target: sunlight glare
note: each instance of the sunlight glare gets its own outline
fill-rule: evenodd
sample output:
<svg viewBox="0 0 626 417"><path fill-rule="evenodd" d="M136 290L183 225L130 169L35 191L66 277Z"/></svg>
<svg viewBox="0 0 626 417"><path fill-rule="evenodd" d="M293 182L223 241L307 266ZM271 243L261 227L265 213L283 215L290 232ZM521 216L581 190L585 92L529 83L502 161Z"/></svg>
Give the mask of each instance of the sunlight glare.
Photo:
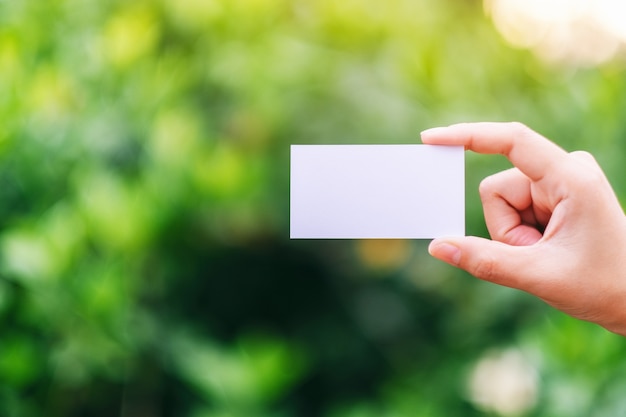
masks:
<svg viewBox="0 0 626 417"><path fill-rule="evenodd" d="M599 65L624 55L626 47L626 3L621 0L484 0L485 12L491 16L497 29L508 43L514 46L533 50L540 58L548 62L566 64L576 66L588 66Z"/></svg>

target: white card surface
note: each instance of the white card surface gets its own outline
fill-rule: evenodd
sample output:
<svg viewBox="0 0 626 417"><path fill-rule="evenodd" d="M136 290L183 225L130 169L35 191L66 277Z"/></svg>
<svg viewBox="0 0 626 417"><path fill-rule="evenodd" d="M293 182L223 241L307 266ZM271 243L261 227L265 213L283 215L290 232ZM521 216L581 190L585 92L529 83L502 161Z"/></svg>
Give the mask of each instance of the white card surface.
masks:
<svg viewBox="0 0 626 417"><path fill-rule="evenodd" d="M291 145L290 222L290 238L330 239L389 238L427 239L444 236L461 236L465 234L464 151L462 146L409 145Z"/></svg>

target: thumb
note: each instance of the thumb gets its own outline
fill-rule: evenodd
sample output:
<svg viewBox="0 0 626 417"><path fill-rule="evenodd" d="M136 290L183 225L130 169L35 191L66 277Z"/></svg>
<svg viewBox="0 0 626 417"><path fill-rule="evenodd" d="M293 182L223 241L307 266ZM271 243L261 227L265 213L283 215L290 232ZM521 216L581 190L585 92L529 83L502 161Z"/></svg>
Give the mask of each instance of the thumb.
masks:
<svg viewBox="0 0 626 417"><path fill-rule="evenodd" d="M464 270L478 278L506 286L521 289L527 288L529 284L528 280L532 275L528 273L532 263L532 254L529 246L512 246L496 241L469 236L467 237L441 238L433 240L429 246L429 253L434 257Z"/></svg>

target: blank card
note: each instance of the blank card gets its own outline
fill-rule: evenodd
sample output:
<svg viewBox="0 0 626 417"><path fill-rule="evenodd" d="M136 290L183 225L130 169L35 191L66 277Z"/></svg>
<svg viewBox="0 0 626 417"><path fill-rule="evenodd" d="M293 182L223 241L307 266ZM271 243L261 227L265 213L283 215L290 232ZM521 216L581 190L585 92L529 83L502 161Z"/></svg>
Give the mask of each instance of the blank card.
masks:
<svg viewBox="0 0 626 417"><path fill-rule="evenodd" d="M409 145L291 145L290 220L290 237L300 239L323 239L390 238L427 239L444 236L460 236L465 234L464 159L464 150L462 146L443 146L413 144Z"/></svg>

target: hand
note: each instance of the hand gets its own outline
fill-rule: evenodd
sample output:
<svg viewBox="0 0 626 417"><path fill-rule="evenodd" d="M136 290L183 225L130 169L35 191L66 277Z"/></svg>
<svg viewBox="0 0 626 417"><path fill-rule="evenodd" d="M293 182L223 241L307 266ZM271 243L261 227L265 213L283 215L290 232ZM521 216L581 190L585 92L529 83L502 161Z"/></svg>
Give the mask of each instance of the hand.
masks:
<svg viewBox="0 0 626 417"><path fill-rule="evenodd" d="M549 304L577 318L597 323L616 333L626 335L626 217L608 181L593 157L585 152L568 153L540 135L518 123L474 123L432 129L422 132L422 141L427 144L446 145L463 145L467 149L484 154L504 154L515 167L483 179L479 189L487 227L493 240L474 237L439 238L430 243L429 251L434 257L459 267L484 280L523 290L540 298Z"/></svg>

